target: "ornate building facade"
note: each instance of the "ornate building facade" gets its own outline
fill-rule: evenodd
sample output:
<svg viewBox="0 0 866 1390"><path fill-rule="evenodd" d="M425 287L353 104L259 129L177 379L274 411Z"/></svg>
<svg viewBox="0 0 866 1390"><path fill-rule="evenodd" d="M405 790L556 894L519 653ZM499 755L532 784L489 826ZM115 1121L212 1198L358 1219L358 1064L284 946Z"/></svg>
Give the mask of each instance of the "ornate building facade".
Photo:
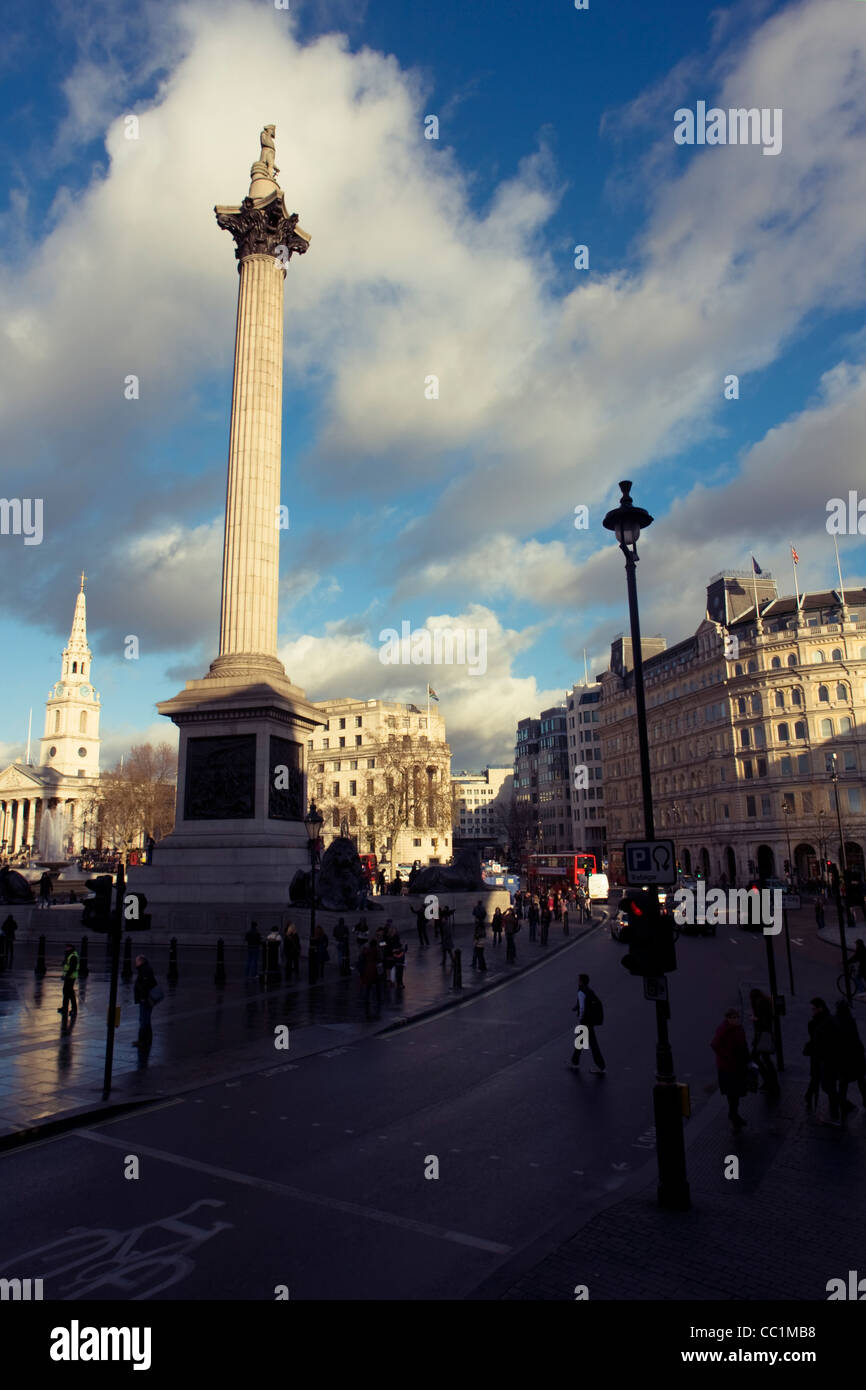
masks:
<svg viewBox="0 0 866 1390"><path fill-rule="evenodd" d="M644 671L656 836L673 838L683 871L739 883L756 873L784 878L786 862L796 880L820 877L822 859L840 863L836 792L848 867L863 870L866 823L866 590L826 591L779 597L772 577L728 572L709 581L706 616L693 636L668 649L659 638L644 642ZM623 840L644 836L630 642L620 637L612 644L610 669L601 675L601 741L611 869L621 869Z"/></svg>
<svg viewBox="0 0 866 1390"><path fill-rule="evenodd" d="M92 656L87 642L84 576L77 596L69 641L63 650L60 677L50 691L46 705L45 732L40 741L39 762L35 764L20 760L7 766L0 774L0 854L7 857L26 851L38 859L61 861L78 852L95 836L95 824L89 824L92 800L99 783L100 735L100 696L92 684Z"/></svg>

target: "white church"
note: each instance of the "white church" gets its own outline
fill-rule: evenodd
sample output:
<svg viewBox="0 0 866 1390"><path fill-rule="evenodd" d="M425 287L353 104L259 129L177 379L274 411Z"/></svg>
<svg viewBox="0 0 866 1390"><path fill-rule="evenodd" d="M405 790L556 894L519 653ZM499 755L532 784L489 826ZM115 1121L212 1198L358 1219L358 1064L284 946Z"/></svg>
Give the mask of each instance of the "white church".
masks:
<svg viewBox="0 0 866 1390"><path fill-rule="evenodd" d="M27 848L35 860L64 861L95 840L95 824L90 824L90 803L99 783L99 736L100 696L91 683L91 652L87 644L84 578L82 574L69 640L63 651L60 680L52 687L46 702L45 731L40 743L38 764L19 759L0 772L0 858L9 857Z"/></svg>

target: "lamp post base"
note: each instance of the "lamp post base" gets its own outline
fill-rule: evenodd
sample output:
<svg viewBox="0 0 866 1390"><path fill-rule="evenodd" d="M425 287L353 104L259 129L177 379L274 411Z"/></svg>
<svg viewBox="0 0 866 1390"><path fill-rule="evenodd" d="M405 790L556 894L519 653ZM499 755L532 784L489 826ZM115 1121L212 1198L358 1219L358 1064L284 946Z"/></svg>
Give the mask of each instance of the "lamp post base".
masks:
<svg viewBox="0 0 866 1390"><path fill-rule="evenodd" d="M658 1204L663 1209L685 1211L691 1208L689 1184L686 1175L682 1106L682 1092L676 1083L656 1083L653 1094L659 1179L658 1188Z"/></svg>

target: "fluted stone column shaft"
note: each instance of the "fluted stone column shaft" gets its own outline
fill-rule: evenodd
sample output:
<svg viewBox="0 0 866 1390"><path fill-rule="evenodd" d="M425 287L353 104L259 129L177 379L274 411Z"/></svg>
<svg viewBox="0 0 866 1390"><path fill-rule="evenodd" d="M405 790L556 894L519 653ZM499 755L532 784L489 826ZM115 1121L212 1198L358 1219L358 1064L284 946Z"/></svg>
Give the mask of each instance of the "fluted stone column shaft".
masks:
<svg viewBox="0 0 866 1390"><path fill-rule="evenodd" d="M284 267L274 255L254 254L241 259L240 269L230 436L221 606L220 657L256 653L275 658L277 649L279 554L278 508L280 500L283 306Z"/></svg>

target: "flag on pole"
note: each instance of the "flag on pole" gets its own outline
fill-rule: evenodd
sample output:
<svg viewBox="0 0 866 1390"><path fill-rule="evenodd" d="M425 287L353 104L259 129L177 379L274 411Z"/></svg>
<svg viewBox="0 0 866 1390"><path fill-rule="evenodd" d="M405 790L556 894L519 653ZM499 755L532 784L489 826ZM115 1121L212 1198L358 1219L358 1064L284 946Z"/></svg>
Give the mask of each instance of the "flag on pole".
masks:
<svg viewBox="0 0 866 1390"><path fill-rule="evenodd" d="M756 561L753 555L752 558L753 575L762 575L762 570Z"/></svg>
<svg viewBox="0 0 866 1390"><path fill-rule="evenodd" d="M791 551L792 559L795 566L799 563L799 557L797 552L793 545L791 545Z"/></svg>
<svg viewBox="0 0 866 1390"><path fill-rule="evenodd" d="M428 683L427 688L427 693L428 697L433 699L439 701L438 695Z"/></svg>

